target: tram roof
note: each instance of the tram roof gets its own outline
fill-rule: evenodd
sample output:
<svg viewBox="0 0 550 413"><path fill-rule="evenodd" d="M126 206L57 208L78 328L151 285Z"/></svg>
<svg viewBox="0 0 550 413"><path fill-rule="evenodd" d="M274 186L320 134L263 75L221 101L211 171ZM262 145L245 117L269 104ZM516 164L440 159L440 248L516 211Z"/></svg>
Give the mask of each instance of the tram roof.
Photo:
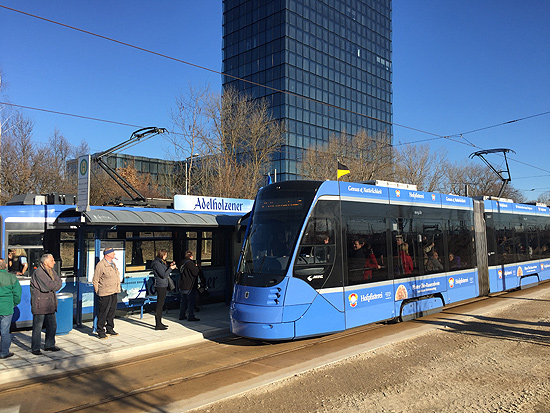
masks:
<svg viewBox="0 0 550 413"><path fill-rule="evenodd" d="M63 212L57 218L56 223L61 225L66 224L79 225L77 224L96 225L113 225L146 226L171 226L204 227L234 226L243 215L229 214L191 213L191 212L168 210L150 210L126 208L107 208L95 207L88 211L84 212L78 212L74 209L70 209Z"/></svg>

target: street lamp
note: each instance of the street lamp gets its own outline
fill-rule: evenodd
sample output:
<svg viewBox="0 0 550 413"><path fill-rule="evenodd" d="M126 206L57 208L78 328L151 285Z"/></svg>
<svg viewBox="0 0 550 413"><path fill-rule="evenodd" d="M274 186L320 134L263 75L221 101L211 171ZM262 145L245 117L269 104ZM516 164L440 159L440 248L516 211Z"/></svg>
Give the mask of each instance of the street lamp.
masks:
<svg viewBox="0 0 550 413"><path fill-rule="evenodd" d="M188 169L188 165L190 161L194 158L199 157L199 154L194 154L185 159L185 195L188 195L188 184L190 180L190 169Z"/></svg>

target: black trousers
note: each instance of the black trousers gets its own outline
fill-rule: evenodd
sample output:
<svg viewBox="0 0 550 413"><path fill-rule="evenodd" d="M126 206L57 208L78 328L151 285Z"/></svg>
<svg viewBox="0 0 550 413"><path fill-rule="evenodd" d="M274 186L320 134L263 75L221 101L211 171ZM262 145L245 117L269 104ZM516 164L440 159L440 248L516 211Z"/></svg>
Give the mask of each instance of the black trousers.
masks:
<svg viewBox="0 0 550 413"><path fill-rule="evenodd" d="M98 296L98 309L97 332L99 334L105 334L105 327L107 332L111 332L114 331L114 320L117 303L117 293L111 295L105 296Z"/></svg>
<svg viewBox="0 0 550 413"><path fill-rule="evenodd" d="M55 337L57 326L55 312L50 314L45 314L33 315L32 335L31 342L31 351L39 351L41 348L41 332L44 327L46 331L45 336L45 348L50 348L55 346Z"/></svg>
<svg viewBox="0 0 550 413"><path fill-rule="evenodd" d="M167 287L156 287L157 294L156 313L155 318L156 322L156 326L160 326L162 323L162 314L166 296L167 294Z"/></svg>

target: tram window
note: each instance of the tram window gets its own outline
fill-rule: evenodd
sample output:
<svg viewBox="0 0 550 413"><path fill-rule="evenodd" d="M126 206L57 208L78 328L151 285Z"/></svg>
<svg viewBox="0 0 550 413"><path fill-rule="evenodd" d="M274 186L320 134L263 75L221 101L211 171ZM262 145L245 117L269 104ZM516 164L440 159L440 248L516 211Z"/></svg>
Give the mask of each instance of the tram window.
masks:
<svg viewBox="0 0 550 413"><path fill-rule="evenodd" d="M539 232L540 237L540 241L539 257L542 259L547 259L550 255L550 225L546 224L547 225L542 225Z"/></svg>
<svg viewBox="0 0 550 413"><path fill-rule="evenodd" d="M337 214L339 209L336 202L322 200L317 203L309 219L298 248L298 253L294 265L293 276L303 280L316 289L342 286L342 274L339 266L333 266L338 252L336 248L336 239L338 232L338 219ZM292 240L283 240L289 242L279 243L284 254L277 254L278 258L290 254Z"/></svg>
<svg viewBox="0 0 550 413"><path fill-rule="evenodd" d="M535 236L534 232L536 232L536 244L534 241L532 246L533 252L533 259L541 259L545 258L544 253L547 249L545 246L548 241L545 236L545 228L544 221L539 217L535 218L535 223L533 227L533 232L530 233L530 238Z"/></svg>
<svg viewBox="0 0 550 413"><path fill-rule="evenodd" d="M514 224L514 236L513 236L515 252L517 261L523 261L527 260L526 235L526 231L524 217L518 217L519 222L516 221Z"/></svg>
<svg viewBox="0 0 550 413"><path fill-rule="evenodd" d="M448 257L449 271L456 271L462 269L474 267L473 245L472 238L473 237L471 223L466 221L459 221L451 220L448 224Z"/></svg>
<svg viewBox="0 0 550 413"><path fill-rule="evenodd" d="M443 225L440 221L422 220L421 223L421 232L419 238L421 242L421 250L419 251L422 255L422 260L424 269L424 273L433 273L444 272L445 268L444 264L445 260L445 253L443 235Z"/></svg>
<svg viewBox="0 0 550 413"><path fill-rule="evenodd" d="M533 222L533 223L529 224L527 232L527 237L528 259L530 260L536 258L537 254L536 252L540 250L540 246L538 229L537 224Z"/></svg>
<svg viewBox="0 0 550 413"><path fill-rule="evenodd" d="M518 261L527 261L533 259L535 250L539 245L538 234L535 219L523 216L520 216L515 218L517 219L514 228L514 242L516 255Z"/></svg>
<svg viewBox="0 0 550 413"><path fill-rule="evenodd" d="M388 279L387 255L386 232L387 225L384 218L356 217L348 217L346 220L347 240L346 238L348 273L348 285L353 285L380 281Z"/></svg>
<svg viewBox="0 0 550 413"><path fill-rule="evenodd" d="M513 244L513 232L511 228L511 223L506 221L502 220L495 220L495 233L497 240L497 256L498 264L505 264L515 262L515 256Z"/></svg>
<svg viewBox="0 0 550 413"><path fill-rule="evenodd" d="M26 245L43 246L43 232L37 233L13 233L9 232L8 235L8 244L13 246L18 245Z"/></svg>
<svg viewBox="0 0 550 413"><path fill-rule="evenodd" d="M319 217L321 218L310 219L307 226L302 242L302 244L317 244L321 242L324 243L326 238L334 240L334 232L333 228L334 224L330 218L324 217Z"/></svg>
<svg viewBox="0 0 550 413"><path fill-rule="evenodd" d="M28 269L30 265L26 249L11 246L8 250L8 271L14 273L18 275L28 275L29 273Z"/></svg>
<svg viewBox="0 0 550 413"><path fill-rule="evenodd" d="M423 259L420 246L415 228L415 221L407 218L400 218L392 221L392 244L393 250L393 269L395 278L405 278L417 275L419 274L419 258Z"/></svg>
<svg viewBox="0 0 550 413"><path fill-rule="evenodd" d="M330 276L335 258L336 252L334 241L334 220L326 217L310 219L304 235L300 244L293 271L294 276L307 282L314 288L320 288L338 285L339 280L333 279L332 281Z"/></svg>
<svg viewBox="0 0 550 413"><path fill-rule="evenodd" d="M118 238L118 233L115 231L109 231L104 235L109 239L114 239Z"/></svg>

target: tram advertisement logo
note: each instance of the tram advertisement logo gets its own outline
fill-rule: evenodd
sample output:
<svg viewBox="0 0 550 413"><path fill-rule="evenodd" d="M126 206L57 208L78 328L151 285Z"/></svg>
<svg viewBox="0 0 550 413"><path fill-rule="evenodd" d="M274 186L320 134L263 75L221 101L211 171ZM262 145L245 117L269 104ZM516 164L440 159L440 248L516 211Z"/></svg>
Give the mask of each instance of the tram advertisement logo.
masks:
<svg viewBox="0 0 550 413"><path fill-rule="evenodd" d="M357 306L358 300L358 295L355 293L353 293L348 296L349 303L352 308Z"/></svg>

